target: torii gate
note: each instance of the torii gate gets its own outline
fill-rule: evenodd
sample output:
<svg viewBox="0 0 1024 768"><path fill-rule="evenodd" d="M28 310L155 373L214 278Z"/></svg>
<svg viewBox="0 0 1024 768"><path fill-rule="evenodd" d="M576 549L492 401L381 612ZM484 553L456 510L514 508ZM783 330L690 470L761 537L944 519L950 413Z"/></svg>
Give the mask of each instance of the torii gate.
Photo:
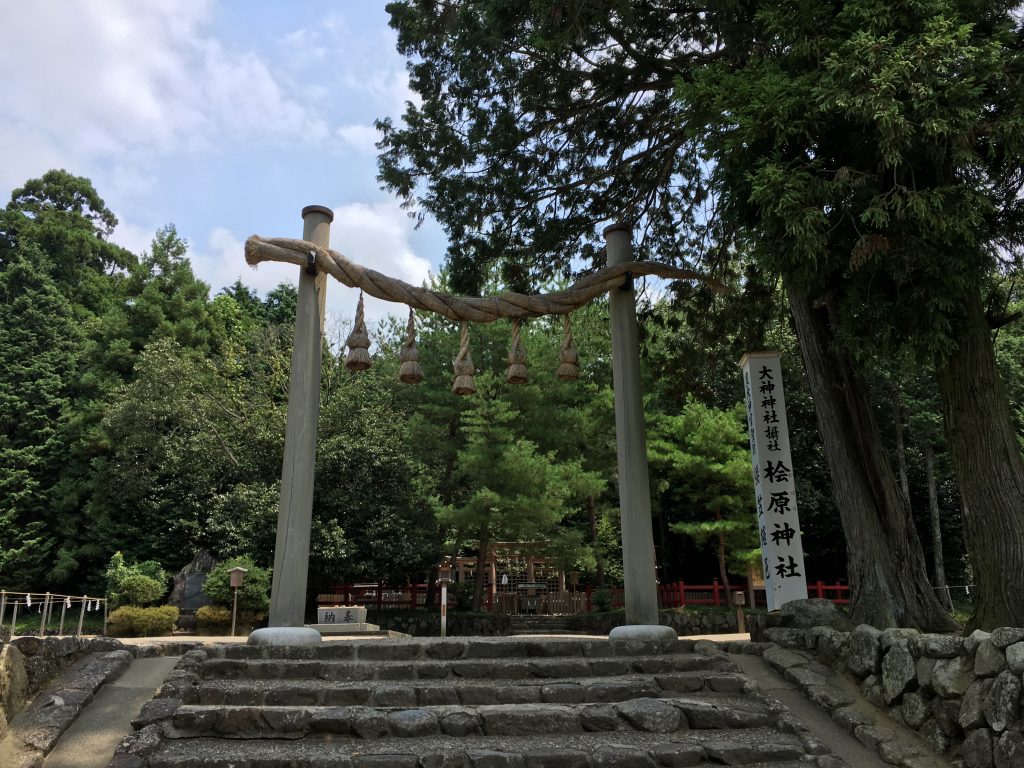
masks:
<svg viewBox="0 0 1024 768"><path fill-rule="evenodd" d="M273 628L303 627L304 622L319 407L320 376L327 275L377 298L444 315L451 320L488 323L503 318L518 320L546 315L566 315L605 293L609 295L626 622L617 636L662 639L676 636L671 628L658 626L658 608L645 428L639 368L639 344L632 277L650 275L679 280L698 280L721 293L725 286L696 272L659 263L632 261L631 227L616 223L604 230L608 266L578 281L565 290L537 295L506 293L491 297L456 296L414 286L356 264L328 247L333 210L314 204L303 208L303 240L250 236L245 243L245 260L252 266L267 260L300 265L297 308L269 619L270 635L259 642L273 642Z"/></svg>

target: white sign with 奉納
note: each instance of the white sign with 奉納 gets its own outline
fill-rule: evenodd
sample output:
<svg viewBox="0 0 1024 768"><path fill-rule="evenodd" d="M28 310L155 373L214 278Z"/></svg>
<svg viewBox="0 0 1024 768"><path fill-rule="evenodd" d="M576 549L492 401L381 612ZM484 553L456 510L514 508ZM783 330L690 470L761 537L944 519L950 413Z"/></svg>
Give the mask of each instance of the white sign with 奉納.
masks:
<svg viewBox="0 0 1024 768"><path fill-rule="evenodd" d="M779 354L774 352L746 353L740 361L744 383L759 532L768 611L778 610L788 601L807 598L806 577L800 531L780 360Z"/></svg>

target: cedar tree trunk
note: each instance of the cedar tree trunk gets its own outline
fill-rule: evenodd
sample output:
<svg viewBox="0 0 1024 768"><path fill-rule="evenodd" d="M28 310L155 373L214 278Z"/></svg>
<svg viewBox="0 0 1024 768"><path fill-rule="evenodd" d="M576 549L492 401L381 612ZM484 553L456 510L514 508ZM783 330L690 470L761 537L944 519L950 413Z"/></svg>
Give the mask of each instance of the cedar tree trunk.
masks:
<svg viewBox="0 0 1024 768"><path fill-rule="evenodd" d="M472 610L475 612L480 612L482 607L485 576L485 561L489 546L489 538L490 534L488 526L485 524L480 527L478 535L478 551L474 577L474 586L472 602Z"/></svg>
<svg viewBox="0 0 1024 768"><path fill-rule="evenodd" d="M963 519L966 542L974 570L976 593L975 612L968 626L987 630L1003 626L1024 626L1024 592L1019 583L1024 570L1024 464L1016 438L1007 398L997 371L992 336L980 297L968 303L966 319L956 349L939 365L939 382L948 448L964 502Z"/></svg>
<svg viewBox="0 0 1024 768"><path fill-rule="evenodd" d="M898 387L893 386L893 404L895 428L897 467L900 486L909 503L910 495L903 424L903 412Z"/></svg>
<svg viewBox="0 0 1024 768"><path fill-rule="evenodd" d="M924 448L925 466L929 500L929 512L933 553L934 585L940 601L948 612L952 612L953 608L945 577L940 514L938 499L934 452L932 445L926 442Z"/></svg>
<svg viewBox="0 0 1024 768"><path fill-rule="evenodd" d="M724 533L720 530L717 534L717 550L721 581L726 593L726 603L729 608L733 607L733 601L731 587L728 577L726 558L726 546ZM720 509L715 509L716 520L722 520Z"/></svg>
<svg viewBox="0 0 1024 768"><path fill-rule="evenodd" d="M935 596L928 578L923 551L912 518L909 504L902 494L887 457L862 378L855 372L851 360L836 347L828 310L813 306L806 293L789 286L787 290L823 443L848 550L848 573L851 589L850 615L854 623L868 623L880 628L896 626L912 627L924 630L948 630L956 627Z"/></svg>
<svg viewBox="0 0 1024 768"><path fill-rule="evenodd" d="M595 497L591 495L586 498L586 504L588 516L590 535L595 557L596 569L596 586L600 589L605 588L604 565L604 559L600 544L598 537L596 505Z"/></svg>

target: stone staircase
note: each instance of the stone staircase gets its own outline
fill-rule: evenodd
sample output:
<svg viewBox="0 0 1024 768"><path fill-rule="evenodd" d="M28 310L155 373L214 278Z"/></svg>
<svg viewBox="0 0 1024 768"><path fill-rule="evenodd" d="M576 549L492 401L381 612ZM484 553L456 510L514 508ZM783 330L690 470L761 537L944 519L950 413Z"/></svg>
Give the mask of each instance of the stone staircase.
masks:
<svg viewBox="0 0 1024 768"><path fill-rule="evenodd" d="M280 768L287 766L374 768L641 768L716 765L831 768L842 765L799 727L776 701L761 696L727 656L693 641L611 643L604 639L473 639L330 642L317 647L210 646L188 652L154 699L145 706L111 764L117 768Z"/></svg>
<svg viewBox="0 0 1024 768"><path fill-rule="evenodd" d="M553 615L511 615L509 619L509 631L513 636L535 634L583 634L582 632L571 630L569 616Z"/></svg>

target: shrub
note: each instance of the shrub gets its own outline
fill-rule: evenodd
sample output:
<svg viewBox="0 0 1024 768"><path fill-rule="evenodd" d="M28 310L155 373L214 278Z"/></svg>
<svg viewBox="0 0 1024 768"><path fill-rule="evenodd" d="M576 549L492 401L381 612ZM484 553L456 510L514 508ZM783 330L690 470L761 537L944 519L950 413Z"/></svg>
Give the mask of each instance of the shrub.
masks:
<svg viewBox="0 0 1024 768"><path fill-rule="evenodd" d="M474 589L474 582L470 580L465 582L454 582L448 585L448 593L449 607L451 611L466 612L471 611Z"/></svg>
<svg viewBox="0 0 1024 768"><path fill-rule="evenodd" d="M201 606L196 612L197 627L202 634L208 634L212 635L229 633L231 624L231 609L220 606ZM249 610L239 610L237 617L236 630L250 628L254 626L265 618L265 614Z"/></svg>
<svg viewBox="0 0 1024 768"><path fill-rule="evenodd" d="M126 564L122 552L116 552L112 557L106 571L107 595L110 605L115 607L127 604L142 605L158 602L164 595L169 576L156 561L146 561L139 563ZM128 587L124 587L127 581Z"/></svg>
<svg viewBox="0 0 1024 768"><path fill-rule="evenodd" d="M159 602L164 595L165 589L162 582L141 573L126 576L121 582L119 591L121 600L128 605L137 606L146 606Z"/></svg>
<svg viewBox="0 0 1024 768"><path fill-rule="evenodd" d="M242 586L238 591L238 608L254 611L266 611L269 607L269 597L271 582L271 570L257 566L249 556L240 556L228 560L215 567L209 575L203 587L203 592L215 603L222 606L232 606L229 569L236 567L247 568L247 572Z"/></svg>
<svg viewBox="0 0 1024 768"><path fill-rule="evenodd" d="M123 637L140 636L145 637L171 634L177 621L179 612L175 606L163 606L146 608L134 606L123 606L111 612L108 618L108 631L110 635Z"/></svg>
<svg viewBox="0 0 1024 768"><path fill-rule="evenodd" d="M613 599L612 594L608 589L600 589L593 592L591 600L595 611L602 612L608 612L612 610Z"/></svg>

